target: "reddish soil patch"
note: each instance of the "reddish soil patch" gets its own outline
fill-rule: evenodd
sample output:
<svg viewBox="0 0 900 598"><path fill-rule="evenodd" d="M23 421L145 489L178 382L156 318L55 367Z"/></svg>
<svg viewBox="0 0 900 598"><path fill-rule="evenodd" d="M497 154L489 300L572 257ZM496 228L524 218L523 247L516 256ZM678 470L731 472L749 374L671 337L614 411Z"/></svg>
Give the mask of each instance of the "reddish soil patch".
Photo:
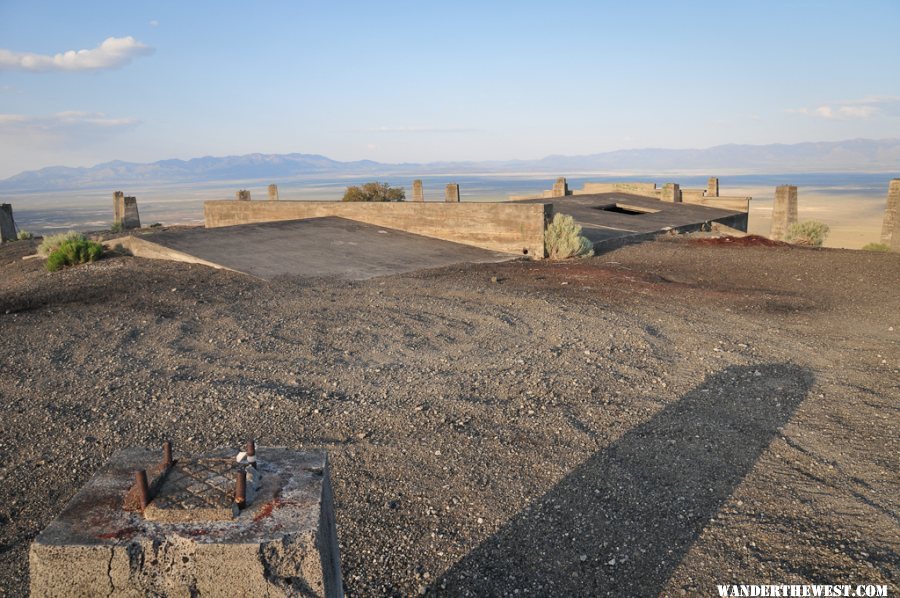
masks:
<svg viewBox="0 0 900 598"><path fill-rule="evenodd" d="M727 237L693 239L688 242L698 245L709 246L726 246L757 247L761 246L768 247L790 247L791 244L766 238L758 235L750 235L743 237Z"/></svg>

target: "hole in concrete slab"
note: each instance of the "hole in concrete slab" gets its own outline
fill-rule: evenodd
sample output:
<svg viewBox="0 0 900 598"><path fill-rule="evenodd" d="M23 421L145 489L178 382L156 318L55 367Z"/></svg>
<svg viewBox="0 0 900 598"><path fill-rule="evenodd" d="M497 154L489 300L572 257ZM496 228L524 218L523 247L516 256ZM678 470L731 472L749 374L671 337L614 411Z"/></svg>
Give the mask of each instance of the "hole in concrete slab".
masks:
<svg viewBox="0 0 900 598"><path fill-rule="evenodd" d="M661 210L659 210L626 204L618 203L595 207L595 209L630 215L639 215L657 213Z"/></svg>
<svg viewBox="0 0 900 598"><path fill-rule="evenodd" d="M523 248L522 253L523 251L523 255L528 255L528 250L527 248Z"/></svg>

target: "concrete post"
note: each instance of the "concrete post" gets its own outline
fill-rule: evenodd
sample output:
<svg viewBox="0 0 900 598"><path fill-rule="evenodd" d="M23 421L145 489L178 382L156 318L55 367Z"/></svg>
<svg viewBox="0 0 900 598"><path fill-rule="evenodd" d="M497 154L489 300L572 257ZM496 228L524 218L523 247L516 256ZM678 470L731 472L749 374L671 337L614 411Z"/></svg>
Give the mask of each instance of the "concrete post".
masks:
<svg viewBox="0 0 900 598"><path fill-rule="evenodd" d="M881 237L881 242L887 245L894 251L900 251L900 230L898 230L898 218L900 218L900 179L896 178L890 181L887 199L887 204L884 216Z"/></svg>
<svg viewBox="0 0 900 598"><path fill-rule="evenodd" d="M661 200L676 203L682 203L682 196L679 184L671 183L666 183L663 188L661 194Z"/></svg>
<svg viewBox="0 0 900 598"><path fill-rule="evenodd" d="M775 198L773 207L772 222L770 238L774 240L785 240L788 232L791 226L798 222L798 198L797 187L792 185L782 185L776 187Z"/></svg>
<svg viewBox="0 0 900 598"><path fill-rule="evenodd" d="M114 191L113 196L114 220L114 224L121 224L124 219L124 193L121 191Z"/></svg>
<svg viewBox="0 0 900 598"><path fill-rule="evenodd" d="M236 192L235 199L238 201L251 201L251 196L249 190L240 190Z"/></svg>
<svg viewBox="0 0 900 598"><path fill-rule="evenodd" d="M268 187L268 197L269 201L279 201L278 189L276 184L270 184Z"/></svg>
<svg viewBox="0 0 900 598"><path fill-rule="evenodd" d="M719 197L719 179L715 177L710 177L708 180L708 185L706 195L708 197Z"/></svg>
<svg viewBox="0 0 900 598"><path fill-rule="evenodd" d="M424 194L422 181L417 179L413 181L413 193L412 202L424 202Z"/></svg>
<svg viewBox="0 0 900 598"><path fill-rule="evenodd" d="M17 239L16 229L11 204L0 204L0 243Z"/></svg>
<svg viewBox="0 0 900 598"><path fill-rule="evenodd" d="M458 203L460 200L459 184L451 183L447 185L445 191L445 201L448 202Z"/></svg>
<svg viewBox="0 0 900 598"><path fill-rule="evenodd" d="M566 178L564 177L559 177L553 186L551 197L564 197L570 194L569 191Z"/></svg>
<svg viewBox="0 0 900 598"><path fill-rule="evenodd" d="M124 199L124 210L123 229L127 229L140 228L141 226L136 197L130 196L126 196Z"/></svg>

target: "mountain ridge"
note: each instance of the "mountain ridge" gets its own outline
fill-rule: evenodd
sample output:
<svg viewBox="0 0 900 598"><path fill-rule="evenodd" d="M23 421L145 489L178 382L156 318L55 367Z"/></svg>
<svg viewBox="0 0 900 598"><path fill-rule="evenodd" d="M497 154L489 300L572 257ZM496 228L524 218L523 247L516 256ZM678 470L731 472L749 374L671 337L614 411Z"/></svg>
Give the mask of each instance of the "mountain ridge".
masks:
<svg viewBox="0 0 900 598"><path fill-rule="evenodd" d="M52 166L20 173L0 181L0 191L63 190L141 183L161 184L236 180L279 179L316 175L345 175L438 174L446 172L475 173L520 173L525 170L558 172L560 176L580 172L661 173L671 171L705 171L712 175L724 174L726 170L738 170L745 174L760 173L772 174L806 172L900 172L900 139L852 139L843 141L761 145L727 144L698 149L640 148L571 156L556 154L533 160L443 161L424 163L382 163L370 160L338 161L323 155L298 153L270 154L257 153L223 156L205 156L188 159L167 159L146 163L115 160L88 167Z"/></svg>

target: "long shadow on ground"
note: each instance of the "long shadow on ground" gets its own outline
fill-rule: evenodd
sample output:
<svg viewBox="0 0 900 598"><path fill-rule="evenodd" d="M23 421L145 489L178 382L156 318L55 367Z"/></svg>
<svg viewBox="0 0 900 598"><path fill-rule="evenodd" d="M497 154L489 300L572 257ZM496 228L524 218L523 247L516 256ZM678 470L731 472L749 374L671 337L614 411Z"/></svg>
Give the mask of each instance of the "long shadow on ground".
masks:
<svg viewBox="0 0 900 598"><path fill-rule="evenodd" d="M445 573L435 586L450 595L511 595L518 589L528 595L585 595L656 596L703 529L758 460L778 430L789 420L814 383L809 370L789 364L770 364L745 367L731 367L706 378L704 382L644 424L627 432L618 441L590 458Z"/></svg>

